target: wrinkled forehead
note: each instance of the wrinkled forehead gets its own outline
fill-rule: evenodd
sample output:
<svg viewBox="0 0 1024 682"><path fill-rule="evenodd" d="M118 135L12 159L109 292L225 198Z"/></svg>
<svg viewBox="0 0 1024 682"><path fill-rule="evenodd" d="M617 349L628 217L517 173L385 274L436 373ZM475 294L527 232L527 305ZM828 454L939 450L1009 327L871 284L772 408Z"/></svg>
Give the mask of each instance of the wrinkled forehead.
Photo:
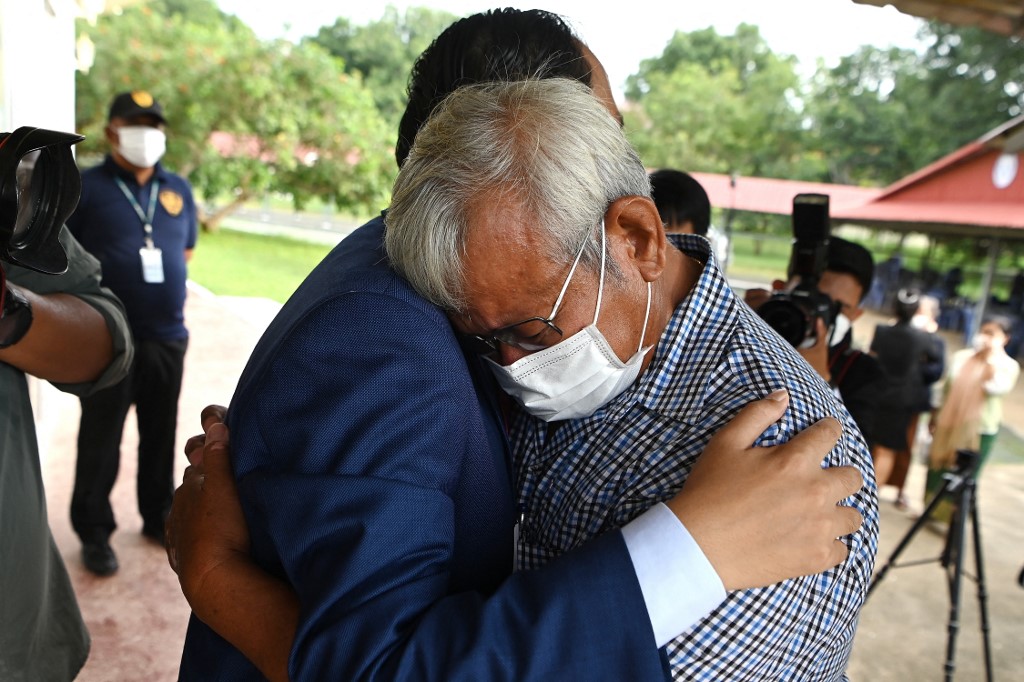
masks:
<svg viewBox="0 0 1024 682"><path fill-rule="evenodd" d="M536 314L546 314L547 311L533 312L533 306L538 299L548 300L551 289L560 287L568 266L557 254L545 232L536 228L537 221L517 210L503 209L496 206L489 210L481 206L470 213L462 260L464 298L467 304L467 311L476 319L480 318L498 328L501 320L515 318L513 321ZM531 310L529 314L514 318L525 308Z"/></svg>

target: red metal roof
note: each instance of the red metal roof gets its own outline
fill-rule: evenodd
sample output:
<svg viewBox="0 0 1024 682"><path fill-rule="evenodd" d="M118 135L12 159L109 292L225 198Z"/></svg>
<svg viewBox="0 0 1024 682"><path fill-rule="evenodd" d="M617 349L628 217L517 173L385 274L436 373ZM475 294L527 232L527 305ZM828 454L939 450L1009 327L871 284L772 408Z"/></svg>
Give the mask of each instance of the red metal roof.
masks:
<svg viewBox="0 0 1024 682"><path fill-rule="evenodd" d="M963 232L966 227L974 234L1000 234L1024 239L1024 115L1012 120L928 166L883 189L798 181L701 173L692 174L705 188L714 207L789 215L794 194L809 192L829 194L832 217L842 220L903 231Z"/></svg>
<svg viewBox="0 0 1024 682"><path fill-rule="evenodd" d="M880 194L882 190L878 188L867 188L845 185L777 179L726 175L695 172L691 174L705 189L713 206L721 208L781 214L789 214L792 209L792 199L798 193L816 193L829 194L832 211L862 205Z"/></svg>

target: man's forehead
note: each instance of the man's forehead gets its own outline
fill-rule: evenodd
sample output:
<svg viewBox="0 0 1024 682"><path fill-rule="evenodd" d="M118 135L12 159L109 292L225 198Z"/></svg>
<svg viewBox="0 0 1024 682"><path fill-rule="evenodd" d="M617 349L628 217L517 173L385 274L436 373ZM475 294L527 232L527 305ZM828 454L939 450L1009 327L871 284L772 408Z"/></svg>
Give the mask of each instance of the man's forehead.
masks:
<svg viewBox="0 0 1024 682"><path fill-rule="evenodd" d="M547 314L546 310L535 312L548 304L552 287L561 284L558 279L568 265L560 262L540 230L535 229L536 222L532 222L517 212L496 208L492 210L479 210L471 212L464 253L463 270L467 311L476 323L488 328L500 328L508 320L517 321L526 317Z"/></svg>
<svg viewBox="0 0 1024 682"><path fill-rule="evenodd" d="M522 275L535 270L545 270L557 268L552 251L543 234L521 219L516 219L497 213L470 220L465 244L463 268L468 277L478 282L489 280L502 273L511 273Z"/></svg>
<svg viewBox="0 0 1024 682"><path fill-rule="evenodd" d="M819 288L826 289L832 298L848 305L853 308L858 308L863 292L862 287L856 277L849 273L829 270L825 270L822 274L819 284Z"/></svg>

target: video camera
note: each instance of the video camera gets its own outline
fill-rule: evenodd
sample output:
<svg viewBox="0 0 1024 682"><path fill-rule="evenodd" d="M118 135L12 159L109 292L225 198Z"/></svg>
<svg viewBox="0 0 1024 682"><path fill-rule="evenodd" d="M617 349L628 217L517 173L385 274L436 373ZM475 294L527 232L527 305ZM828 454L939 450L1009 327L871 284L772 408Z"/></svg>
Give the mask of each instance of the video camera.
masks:
<svg viewBox="0 0 1024 682"><path fill-rule="evenodd" d="M796 276L800 279L792 290L774 293L770 299L758 307L757 312L774 330L795 347L806 347L814 344L816 320L822 319L827 330L831 330L841 306L817 288L826 265L830 234L829 197L823 194L797 194L793 200L792 220L794 237L790 265L790 279Z"/></svg>
<svg viewBox="0 0 1024 682"><path fill-rule="evenodd" d="M77 205L81 191L81 180L70 147L85 138L79 135L23 126L11 133L0 133L0 259L46 274L61 274L67 270L68 259L59 239L60 230Z"/></svg>

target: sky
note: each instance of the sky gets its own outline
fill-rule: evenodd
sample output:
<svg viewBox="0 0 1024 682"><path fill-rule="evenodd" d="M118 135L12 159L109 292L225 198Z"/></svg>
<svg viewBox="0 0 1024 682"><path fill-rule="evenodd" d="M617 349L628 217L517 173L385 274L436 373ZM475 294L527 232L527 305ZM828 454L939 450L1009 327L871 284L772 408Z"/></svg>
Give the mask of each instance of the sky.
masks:
<svg viewBox="0 0 1024 682"><path fill-rule="evenodd" d="M620 99L626 77L636 72L642 59L659 56L675 31L689 32L713 26L720 35L731 35L740 22L758 26L763 38L774 52L797 56L802 73L811 74L819 57L833 67L841 57L851 54L860 46L920 48L915 36L922 22L892 9L857 4L850 0L636 0L607 3L592 0L538 0L527 5L512 5L524 8L538 7L564 16L602 62ZM264 38L283 37L294 39L316 32L321 26L333 24L339 14L360 25L381 18L388 3L401 10L409 6L426 6L461 16L509 4L468 0L433 0L378 2L333 2L329 0L215 0L223 11L236 15ZM628 19L615 7L631 9Z"/></svg>

